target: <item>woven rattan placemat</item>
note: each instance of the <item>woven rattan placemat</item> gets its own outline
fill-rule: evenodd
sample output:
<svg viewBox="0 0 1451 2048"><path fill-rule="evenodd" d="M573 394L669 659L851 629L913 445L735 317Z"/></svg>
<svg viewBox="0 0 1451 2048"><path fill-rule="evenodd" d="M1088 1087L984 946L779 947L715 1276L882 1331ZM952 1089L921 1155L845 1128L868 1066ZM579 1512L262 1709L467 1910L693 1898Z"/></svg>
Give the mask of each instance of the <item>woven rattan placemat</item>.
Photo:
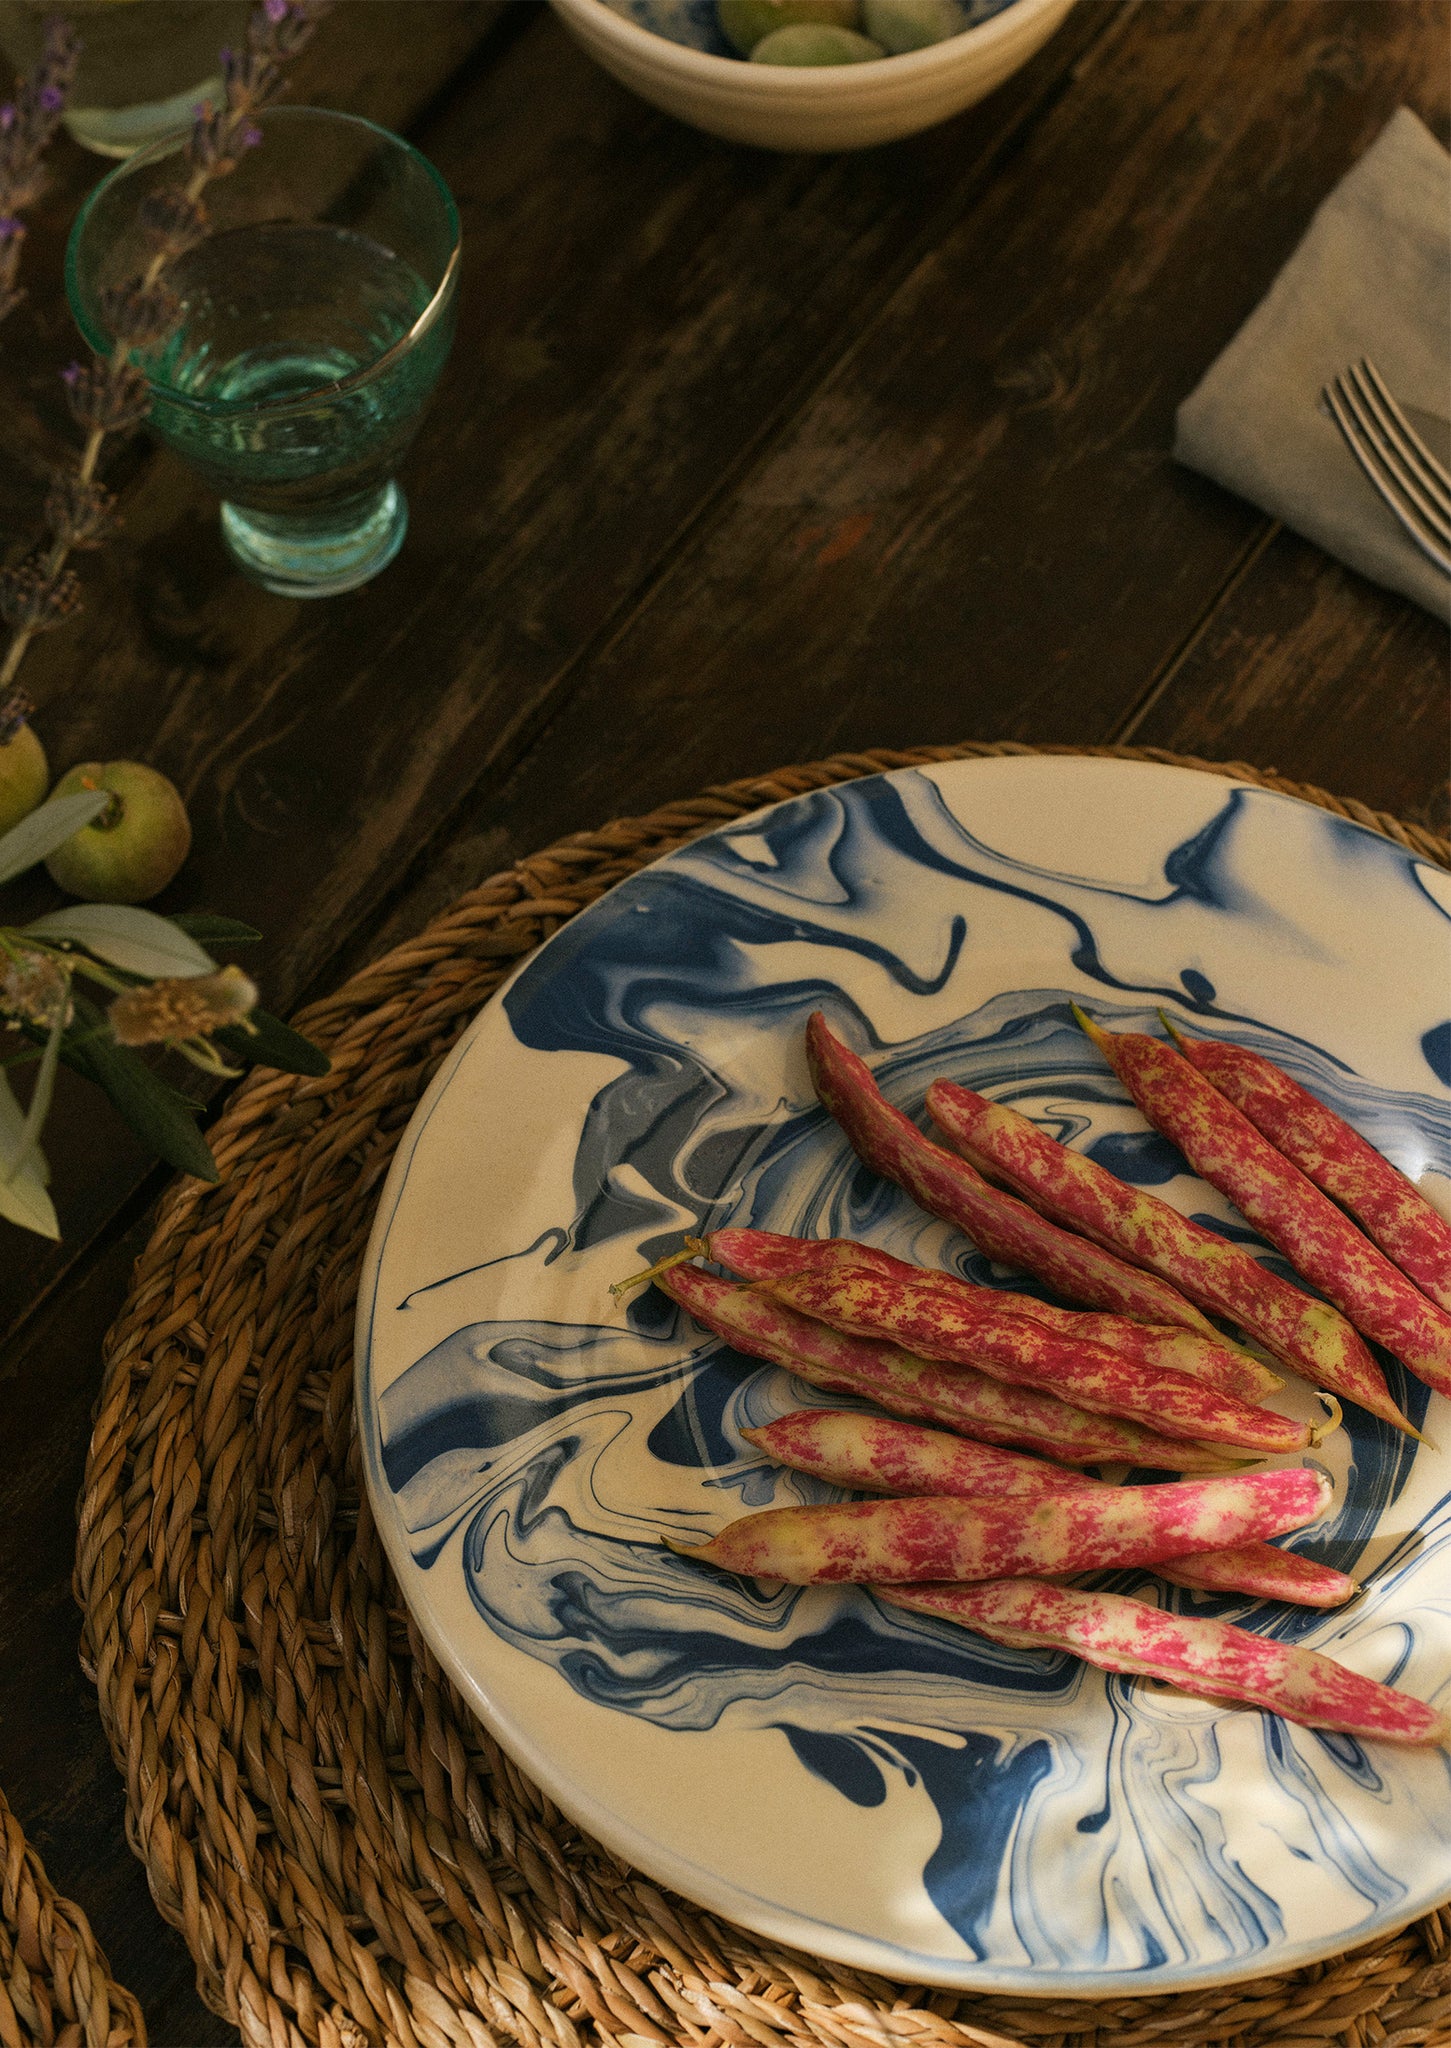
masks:
<svg viewBox="0 0 1451 2048"><path fill-rule="evenodd" d="M1069 2048L1429 2045L1451 2041L1451 1916L1441 1913L1334 1962L1222 1990L1109 2001L976 1998L900 1985L772 1946L660 1890L582 1834L498 1750L442 1677L402 1606L363 1498L352 1410L353 1296L376 1196L413 1107L466 1023L522 958L613 883L686 840L765 803L889 767L1034 748L971 745L847 756L737 784L562 842L498 875L298 1021L332 1050L333 1072L320 1081L263 1073L240 1087L212 1132L222 1185L183 1182L168 1195L112 1339L82 1501L77 1573L87 1655L128 1799L129 1830L162 1913L185 1933L204 1999L258 2044L398 2042L422 2048L610 2048L662 2042L738 2048ZM1250 768L1189 762L1308 798L1451 867L1451 847L1427 832ZM1161 752L1060 749L1164 760Z"/></svg>
<svg viewBox="0 0 1451 2048"><path fill-rule="evenodd" d="M0 2048L147 2048L140 2009L132 1995L116 1984L82 1909L57 1894L4 1797L0 1793Z"/></svg>

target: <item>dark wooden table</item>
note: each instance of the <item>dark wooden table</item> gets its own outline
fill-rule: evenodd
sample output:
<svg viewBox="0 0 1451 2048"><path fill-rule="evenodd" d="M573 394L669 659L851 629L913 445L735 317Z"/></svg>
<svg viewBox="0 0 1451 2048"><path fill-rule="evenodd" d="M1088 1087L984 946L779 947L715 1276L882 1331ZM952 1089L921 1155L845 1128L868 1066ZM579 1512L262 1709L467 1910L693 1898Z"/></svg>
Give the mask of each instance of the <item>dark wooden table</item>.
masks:
<svg viewBox="0 0 1451 2048"><path fill-rule="evenodd" d="M356 108L407 132L437 163L461 202L466 246L459 338L438 402L405 469L414 522L400 561L363 593L304 606L262 594L230 569L208 497L169 456L138 448L120 461L126 536L84 564L89 608L26 667L53 761L138 756L168 771L189 798L197 847L161 909L207 908L256 922L268 935L256 964L269 1006L286 1012L419 924L465 886L556 837L724 780L841 750L972 738L1145 745L1254 762L1446 830L1448 659L1439 627L1169 459L1173 409L1261 296L1326 193L1402 102L1447 139L1451 11L1437 0L1084 0L1033 63L978 109L917 140L842 158L781 158L716 142L653 112L593 68L538 0L344 0L303 62L296 97ZM63 1890L80 1899L163 2048L234 2038L195 1998L187 1952L156 1914L124 1839L122 1795L78 1661L69 1580L77 1493L103 1334L119 1304L161 1180L96 1096L63 1086L51 1134L64 1246L0 1235L0 1783ZM27 257L32 300L3 330L0 513L11 536L34 524L47 446L67 431L54 371L77 350L58 280L66 225L100 165L67 145Z"/></svg>

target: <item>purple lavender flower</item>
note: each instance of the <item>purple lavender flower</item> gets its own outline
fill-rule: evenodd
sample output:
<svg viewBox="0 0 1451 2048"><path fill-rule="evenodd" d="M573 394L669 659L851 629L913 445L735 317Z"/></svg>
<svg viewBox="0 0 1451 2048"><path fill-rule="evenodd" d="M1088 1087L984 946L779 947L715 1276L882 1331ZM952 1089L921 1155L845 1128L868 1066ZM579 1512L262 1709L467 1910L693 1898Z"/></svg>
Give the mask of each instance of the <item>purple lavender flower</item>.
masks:
<svg viewBox="0 0 1451 2048"><path fill-rule="evenodd" d="M280 24L287 19L291 11L290 0L265 0L265 10L268 20L275 26Z"/></svg>
<svg viewBox="0 0 1451 2048"><path fill-rule="evenodd" d="M13 103L0 104L0 132L8 132L14 125L16 119L17 109Z"/></svg>
<svg viewBox="0 0 1451 2048"><path fill-rule="evenodd" d="M0 216L0 245L6 244L23 235L25 231L23 222L13 215Z"/></svg>
<svg viewBox="0 0 1451 2048"><path fill-rule="evenodd" d="M254 123L247 123L240 131L237 137L238 144L245 148L252 148L260 145L263 139L263 133L260 127Z"/></svg>
<svg viewBox="0 0 1451 2048"><path fill-rule="evenodd" d="M65 93L55 84L48 84L41 89L38 95L38 103L43 110L49 113L59 113L65 105Z"/></svg>
<svg viewBox="0 0 1451 2048"><path fill-rule="evenodd" d="M68 389L75 389L83 375L82 366L77 362L73 361L60 372L61 379Z"/></svg>

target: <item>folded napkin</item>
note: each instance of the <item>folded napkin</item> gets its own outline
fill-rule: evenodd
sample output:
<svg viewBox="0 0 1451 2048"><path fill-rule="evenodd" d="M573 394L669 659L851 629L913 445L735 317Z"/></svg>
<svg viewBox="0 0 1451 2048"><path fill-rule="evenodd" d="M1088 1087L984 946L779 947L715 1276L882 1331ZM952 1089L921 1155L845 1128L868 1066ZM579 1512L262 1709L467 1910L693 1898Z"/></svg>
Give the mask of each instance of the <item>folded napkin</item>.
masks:
<svg viewBox="0 0 1451 2048"><path fill-rule="evenodd" d="M1451 416L1451 159L1414 114L1402 107L1317 211L1306 234L1262 301L1177 412L1175 457L1242 495L1374 580L1408 595L1439 616L1451 618L1451 583L1415 548L1367 480L1318 400L1322 386L1349 364L1369 355L1405 411ZM1435 455L1445 458L1434 431L1412 418Z"/></svg>

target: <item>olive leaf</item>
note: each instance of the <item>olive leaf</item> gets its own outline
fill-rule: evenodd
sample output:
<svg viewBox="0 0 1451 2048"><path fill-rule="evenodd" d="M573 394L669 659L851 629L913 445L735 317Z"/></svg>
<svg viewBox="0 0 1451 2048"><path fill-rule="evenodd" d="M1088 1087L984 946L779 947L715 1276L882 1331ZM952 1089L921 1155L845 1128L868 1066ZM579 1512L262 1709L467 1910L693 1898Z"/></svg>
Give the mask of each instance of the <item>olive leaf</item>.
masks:
<svg viewBox="0 0 1451 2048"><path fill-rule="evenodd" d="M325 1076L331 1069L331 1061L326 1053L301 1034L264 1011L255 1008L249 1015L246 1025L229 1026L211 1033L214 1042L237 1058L283 1071L313 1077Z"/></svg>
<svg viewBox="0 0 1451 2048"><path fill-rule="evenodd" d="M28 934L51 941L75 944L123 971L148 979L192 977L214 972L216 963L194 937L168 919L134 906L99 903L81 903L46 914L22 929Z"/></svg>
<svg viewBox="0 0 1451 2048"><path fill-rule="evenodd" d="M0 1168L0 1180L14 1180L38 1151L40 1138L52 1102L56 1073L65 1025L64 1017L58 1013L47 1034L16 1154Z"/></svg>
<svg viewBox="0 0 1451 2048"><path fill-rule="evenodd" d="M0 1070L0 1174L17 1155L21 1147L26 1121L26 1114L17 1099L4 1073ZM48 1184L49 1173L43 1156L37 1153L36 1157L42 1181Z"/></svg>
<svg viewBox="0 0 1451 2048"><path fill-rule="evenodd" d="M4 1074L0 1072L0 1217L18 1226L56 1240L60 1236L58 1220L46 1189L48 1170L43 1155L34 1148L14 1167L9 1162L18 1161L25 1141L27 1119Z"/></svg>
<svg viewBox="0 0 1451 2048"><path fill-rule="evenodd" d="M60 1237L58 1218L46 1189L38 1158L33 1155L11 1179L0 1178L0 1217L36 1234L56 1240Z"/></svg>
<svg viewBox="0 0 1451 2048"><path fill-rule="evenodd" d="M258 930L238 920L210 913L177 913L168 920L200 944L212 946L242 945L260 942L262 935Z"/></svg>
<svg viewBox="0 0 1451 2048"><path fill-rule="evenodd" d="M97 790L51 799L37 808L0 838L0 883L4 883L43 860L57 847L97 816L111 801L110 791Z"/></svg>
<svg viewBox="0 0 1451 2048"><path fill-rule="evenodd" d="M76 1017L85 1035L67 1033L59 1053L65 1064L103 1089L127 1125L166 1163L210 1182L219 1178L213 1157L195 1122L198 1106L154 1073L131 1049L118 1045L104 1027L104 1013L86 997L76 997Z"/></svg>

